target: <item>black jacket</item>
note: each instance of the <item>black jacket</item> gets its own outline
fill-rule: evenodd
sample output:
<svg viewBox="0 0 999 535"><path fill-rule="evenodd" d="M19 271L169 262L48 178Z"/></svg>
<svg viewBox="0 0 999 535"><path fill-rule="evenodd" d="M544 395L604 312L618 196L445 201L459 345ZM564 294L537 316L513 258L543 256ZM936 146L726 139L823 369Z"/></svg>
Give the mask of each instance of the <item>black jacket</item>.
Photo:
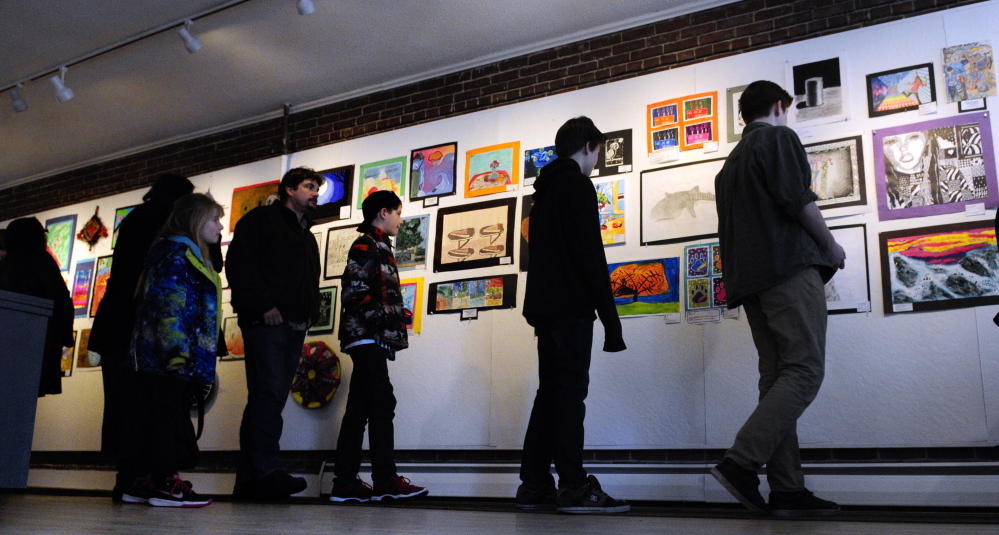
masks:
<svg viewBox="0 0 999 535"><path fill-rule="evenodd" d="M570 158L559 158L542 168L535 185L534 205L531 211L529 227L529 260L526 291L523 313L529 324L535 327L550 326L565 318L594 319L594 309L604 326L606 334L604 351L624 350L621 325L615 305L601 234L596 193L592 182L582 173L578 164Z"/></svg>
<svg viewBox="0 0 999 535"><path fill-rule="evenodd" d="M304 228L294 213L280 202L254 209L241 218L234 229L234 235L225 260L227 277L232 291L232 305L240 319L240 325L251 325L261 322L264 313L276 307L286 322L317 321L319 313L319 288L320 262L317 242L309 229L313 223L307 219Z"/></svg>

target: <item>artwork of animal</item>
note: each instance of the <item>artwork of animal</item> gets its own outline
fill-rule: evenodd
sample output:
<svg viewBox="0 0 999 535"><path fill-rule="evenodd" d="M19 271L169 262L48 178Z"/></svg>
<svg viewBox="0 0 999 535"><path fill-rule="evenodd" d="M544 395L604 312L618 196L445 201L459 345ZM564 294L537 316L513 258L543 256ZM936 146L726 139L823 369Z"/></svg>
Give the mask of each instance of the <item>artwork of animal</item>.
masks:
<svg viewBox="0 0 999 535"><path fill-rule="evenodd" d="M677 219L685 209L689 213L691 217L696 217L695 208L695 204L700 201L706 201L715 202L715 195L712 193L703 193L699 191L699 186L695 186L691 189L686 191L672 192L665 193L665 197L655 204L651 210L650 218L654 221Z"/></svg>

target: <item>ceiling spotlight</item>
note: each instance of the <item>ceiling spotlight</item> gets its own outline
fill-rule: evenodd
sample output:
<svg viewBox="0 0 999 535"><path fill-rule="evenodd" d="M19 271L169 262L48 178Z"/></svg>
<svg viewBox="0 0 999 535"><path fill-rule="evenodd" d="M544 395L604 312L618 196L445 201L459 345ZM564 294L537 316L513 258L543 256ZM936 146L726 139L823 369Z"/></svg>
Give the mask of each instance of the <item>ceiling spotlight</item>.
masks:
<svg viewBox="0 0 999 535"><path fill-rule="evenodd" d="M202 43L189 32L189 28L194 25L192 20L186 20L183 26L178 31L178 33L184 42L184 46L189 53L193 54L202 48Z"/></svg>
<svg viewBox="0 0 999 535"><path fill-rule="evenodd" d="M60 73L50 78L50 81L55 90L55 96L58 102L63 103L73 98L75 93L70 88L65 85L64 81L65 75L68 70L66 67L61 67Z"/></svg>
<svg viewBox="0 0 999 535"><path fill-rule="evenodd" d="M297 9L299 14L303 16L312 14L316 10L312 0L298 0L297 5Z"/></svg>
<svg viewBox="0 0 999 535"><path fill-rule="evenodd" d="M26 103L23 99L20 94L20 90L24 87L22 82L15 85L17 86L10 89L10 94L12 102L13 109L17 112L22 112L28 109L28 107Z"/></svg>

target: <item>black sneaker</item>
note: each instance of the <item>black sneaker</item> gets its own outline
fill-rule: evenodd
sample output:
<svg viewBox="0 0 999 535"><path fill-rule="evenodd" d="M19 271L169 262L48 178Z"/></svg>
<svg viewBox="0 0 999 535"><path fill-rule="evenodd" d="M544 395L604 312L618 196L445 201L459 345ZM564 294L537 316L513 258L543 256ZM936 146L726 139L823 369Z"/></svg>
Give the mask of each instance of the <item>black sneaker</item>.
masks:
<svg viewBox="0 0 999 535"><path fill-rule="evenodd" d="M237 481L234 486L232 493L232 497L234 501L243 502L256 501L256 481Z"/></svg>
<svg viewBox="0 0 999 535"><path fill-rule="evenodd" d="M804 489L798 492L783 492L771 491L770 496L770 511L773 515L783 517L824 516L840 514L840 506L834 502L817 498L810 490Z"/></svg>
<svg viewBox="0 0 999 535"><path fill-rule="evenodd" d="M255 496L257 500L266 501L278 501L287 499L292 495L304 491L308 486L307 482L304 478L292 476L283 470L277 470L268 474L256 482Z"/></svg>
<svg viewBox="0 0 999 535"><path fill-rule="evenodd" d="M346 478L335 478L329 501L336 503L366 503L372 500L372 487L356 476L354 480L346 480L345 484L342 480Z"/></svg>
<svg viewBox="0 0 999 535"><path fill-rule="evenodd" d="M590 474L587 479L588 483L576 489L560 489L557 494L556 502L557 506L556 510L561 513L580 514L595 514L622 513L630 511L630 506L626 501L613 499L603 491L596 477Z"/></svg>
<svg viewBox="0 0 999 535"><path fill-rule="evenodd" d="M518 487L515 500L515 506L519 509L529 511L552 509L556 508L556 489L553 479L551 482L537 486L531 486L526 484L522 484Z"/></svg>
<svg viewBox="0 0 999 535"><path fill-rule="evenodd" d="M428 489L412 485L409 479L395 474L394 477L376 486L371 497L372 501L411 499L428 495Z"/></svg>
<svg viewBox="0 0 999 535"><path fill-rule="evenodd" d="M128 489L122 492L119 499L120 502L125 503L146 504L154 490L154 485L151 479L146 475L141 477L136 477Z"/></svg>
<svg viewBox="0 0 999 535"><path fill-rule="evenodd" d="M194 492L189 483L180 479L179 475L176 474L165 479L163 483L159 485L153 490L148 499L148 504L153 506L162 507L173 507L194 508L206 506L213 503L211 499L203 497Z"/></svg>
<svg viewBox="0 0 999 535"><path fill-rule="evenodd" d="M724 458L722 462L710 470L711 475L727 490L744 506L755 513L765 513L768 509L766 502L759 491L759 478L756 472L741 467L729 458Z"/></svg>

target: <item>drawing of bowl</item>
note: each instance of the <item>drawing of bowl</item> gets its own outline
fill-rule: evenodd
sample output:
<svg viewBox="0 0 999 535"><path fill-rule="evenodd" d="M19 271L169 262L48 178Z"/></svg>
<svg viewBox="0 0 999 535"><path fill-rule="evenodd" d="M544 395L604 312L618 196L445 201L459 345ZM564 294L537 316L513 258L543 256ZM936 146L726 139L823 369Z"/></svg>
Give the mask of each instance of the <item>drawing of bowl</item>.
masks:
<svg viewBox="0 0 999 535"><path fill-rule="evenodd" d="M473 248L460 248L458 249L448 250L447 254L449 257L457 259L461 261L465 260L475 252Z"/></svg>

